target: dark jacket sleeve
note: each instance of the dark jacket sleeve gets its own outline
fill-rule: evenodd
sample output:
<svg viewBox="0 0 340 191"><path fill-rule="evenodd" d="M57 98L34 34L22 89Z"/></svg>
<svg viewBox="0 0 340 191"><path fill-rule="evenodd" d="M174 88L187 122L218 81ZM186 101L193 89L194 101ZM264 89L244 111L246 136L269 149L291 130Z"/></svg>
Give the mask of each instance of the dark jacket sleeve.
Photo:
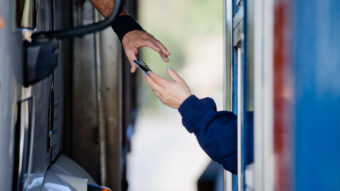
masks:
<svg viewBox="0 0 340 191"><path fill-rule="evenodd" d="M235 174L237 173L237 119L235 115L231 112L225 111L216 111L216 106L214 101L210 98L198 99L196 96L192 95L183 102L180 107L179 111L182 116L182 123L190 133L194 133L200 145L207 154L215 161L223 165L224 169L225 169Z"/></svg>

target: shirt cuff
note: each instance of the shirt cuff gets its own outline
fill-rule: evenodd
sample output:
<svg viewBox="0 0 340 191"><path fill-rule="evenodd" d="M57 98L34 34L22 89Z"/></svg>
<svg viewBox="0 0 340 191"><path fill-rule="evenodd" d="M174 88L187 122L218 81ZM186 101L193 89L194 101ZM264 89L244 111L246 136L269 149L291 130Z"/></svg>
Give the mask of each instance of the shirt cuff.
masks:
<svg viewBox="0 0 340 191"><path fill-rule="evenodd" d="M121 41L123 39L124 35L131 31L136 30L140 30L144 31L143 29L138 23L135 19L128 15L121 15L123 16L119 16L113 21L112 26L113 29Z"/></svg>
<svg viewBox="0 0 340 191"><path fill-rule="evenodd" d="M194 104L200 101L199 100L195 95L194 95L189 96L186 100L182 101L184 102L180 105L179 109L178 109L182 117L184 117L185 114L188 109L189 108Z"/></svg>

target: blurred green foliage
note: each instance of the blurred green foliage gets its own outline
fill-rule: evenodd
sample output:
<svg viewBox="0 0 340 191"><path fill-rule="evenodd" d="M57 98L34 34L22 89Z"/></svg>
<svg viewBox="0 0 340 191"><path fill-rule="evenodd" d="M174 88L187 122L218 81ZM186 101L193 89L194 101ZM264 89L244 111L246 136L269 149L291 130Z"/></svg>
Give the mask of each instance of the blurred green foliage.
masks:
<svg viewBox="0 0 340 191"><path fill-rule="evenodd" d="M223 34L223 0L151 0L141 0L139 3L139 21L146 31L147 31L153 35L165 45L171 53L168 63L164 63L158 53L155 52L148 48L142 48L141 53L142 58L153 71L164 78L170 79L169 78L166 71L168 66L172 67L176 70L178 70L183 66L186 61L186 49L190 47L190 40L202 37L221 35ZM140 97L139 103L143 104L149 108L154 110L159 103L152 94L153 94L149 87L145 84L143 75L140 75L138 79L141 82L139 91Z"/></svg>

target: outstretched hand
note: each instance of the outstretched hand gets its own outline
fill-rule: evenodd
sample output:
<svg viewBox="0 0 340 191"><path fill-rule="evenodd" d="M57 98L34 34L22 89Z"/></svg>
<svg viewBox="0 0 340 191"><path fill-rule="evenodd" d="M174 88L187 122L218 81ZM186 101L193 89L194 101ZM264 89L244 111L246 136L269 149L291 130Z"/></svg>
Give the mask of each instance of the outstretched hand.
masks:
<svg viewBox="0 0 340 191"><path fill-rule="evenodd" d="M133 60L137 60L138 49L142 47L148 47L159 53L165 63L169 61L168 57L170 53L164 45L154 37L150 34L144 31L140 30L133 30L124 35L123 39L122 40L122 44L126 55L129 61L131 68L131 73L133 73L136 71L137 67L133 64Z"/></svg>
<svg viewBox="0 0 340 191"><path fill-rule="evenodd" d="M146 75L145 77L147 84L151 87L153 91L162 103L168 106L173 108L178 109L183 102L191 95L191 92L185 81L173 70L169 67L168 69L168 73L171 78L174 81L169 81L162 78L152 72L149 72L150 77Z"/></svg>

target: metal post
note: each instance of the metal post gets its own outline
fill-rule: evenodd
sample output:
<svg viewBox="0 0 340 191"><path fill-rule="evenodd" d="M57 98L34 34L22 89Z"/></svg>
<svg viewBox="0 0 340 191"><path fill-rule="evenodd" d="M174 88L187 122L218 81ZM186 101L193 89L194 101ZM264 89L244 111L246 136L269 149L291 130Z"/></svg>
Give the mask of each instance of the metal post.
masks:
<svg viewBox="0 0 340 191"><path fill-rule="evenodd" d="M223 82L224 80L224 100L223 98L224 104L224 109L229 110L227 111L232 111L232 57L232 0L224 0L224 23L223 21L224 27L224 77ZM224 171L224 187L225 191L232 191L232 175L229 171Z"/></svg>

